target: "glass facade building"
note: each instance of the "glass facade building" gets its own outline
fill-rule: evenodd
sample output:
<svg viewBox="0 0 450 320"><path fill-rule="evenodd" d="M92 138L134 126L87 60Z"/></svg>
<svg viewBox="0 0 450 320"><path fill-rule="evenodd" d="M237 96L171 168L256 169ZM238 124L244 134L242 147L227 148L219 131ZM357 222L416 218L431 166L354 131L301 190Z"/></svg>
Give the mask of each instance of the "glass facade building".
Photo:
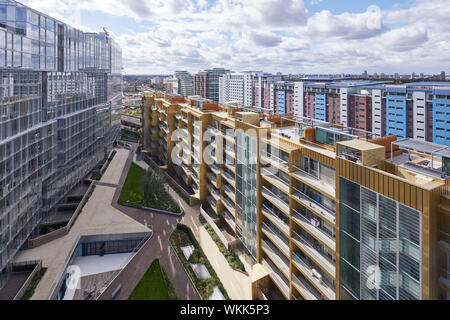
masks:
<svg viewBox="0 0 450 320"><path fill-rule="evenodd" d="M256 138L246 134L239 129L236 133L237 145L236 144L237 166L236 189L237 215L237 228L238 236L252 257L256 260L257 244L257 215L258 211L257 200L258 193L257 180L257 153L257 140Z"/></svg>
<svg viewBox="0 0 450 320"><path fill-rule="evenodd" d="M80 31L14 1L2 0L0 4L0 90L1 108L0 131L0 288L4 284L11 261L45 216L51 213L57 203L61 201L74 186L81 181L110 150L120 131L120 112L122 96L122 55L120 47L107 33L93 34Z"/></svg>
<svg viewBox="0 0 450 320"><path fill-rule="evenodd" d="M398 202L343 178L340 178L341 201L340 206L340 258L341 297L365 300L390 300L421 299L421 213Z"/></svg>

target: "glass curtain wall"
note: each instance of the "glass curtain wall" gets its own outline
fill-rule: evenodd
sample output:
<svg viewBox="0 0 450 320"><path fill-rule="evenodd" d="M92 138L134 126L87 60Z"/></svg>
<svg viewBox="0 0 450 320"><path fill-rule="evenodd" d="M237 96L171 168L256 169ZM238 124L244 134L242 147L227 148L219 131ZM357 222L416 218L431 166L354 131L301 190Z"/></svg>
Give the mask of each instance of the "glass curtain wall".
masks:
<svg viewBox="0 0 450 320"><path fill-rule="evenodd" d="M421 213L416 210L343 178L340 178L340 277L341 281L340 290L342 298L369 300L398 300L421 299L421 278L420 273L421 263Z"/></svg>
<svg viewBox="0 0 450 320"><path fill-rule="evenodd" d="M237 182L236 186L237 194L237 226L238 236L250 255L256 260L257 242L257 196L258 192L257 183L257 139L237 130Z"/></svg>

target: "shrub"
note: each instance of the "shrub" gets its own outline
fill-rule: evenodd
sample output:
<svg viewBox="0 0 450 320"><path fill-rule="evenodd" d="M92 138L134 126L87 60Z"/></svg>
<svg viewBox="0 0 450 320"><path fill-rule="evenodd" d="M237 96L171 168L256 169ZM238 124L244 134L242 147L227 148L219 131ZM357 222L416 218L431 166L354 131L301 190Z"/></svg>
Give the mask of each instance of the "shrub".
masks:
<svg viewBox="0 0 450 320"><path fill-rule="evenodd" d="M192 232L190 228L180 223L170 237L170 241L177 255L181 260L183 265L203 299L207 301L212 293L214 286L218 286L226 299L229 300L229 297L226 291L212 266L211 265ZM187 261L181 251L180 247L188 246L193 245L195 249L193 253L194 257L194 261L201 260L206 267L212 278L200 280L196 277L189 263L191 260Z"/></svg>

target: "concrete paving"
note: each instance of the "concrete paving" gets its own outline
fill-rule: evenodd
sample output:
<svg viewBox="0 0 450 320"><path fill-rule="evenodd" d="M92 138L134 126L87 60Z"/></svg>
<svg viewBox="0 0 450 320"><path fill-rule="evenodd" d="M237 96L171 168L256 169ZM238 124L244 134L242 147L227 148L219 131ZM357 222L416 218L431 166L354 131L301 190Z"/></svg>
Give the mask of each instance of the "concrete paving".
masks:
<svg viewBox="0 0 450 320"><path fill-rule="evenodd" d="M229 266L228 262L199 220L200 210L200 205L190 206L184 202L180 196L173 190L169 187L169 194L177 201L181 204L185 212L185 214L180 222L190 227L204 252L225 288L229 296L233 300L251 300L251 276L252 268L245 260L241 258L249 275L246 275L233 269ZM133 161L138 165L145 169L149 166L143 161L137 161L134 155Z"/></svg>
<svg viewBox="0 0 450 320"><path fill-rule="evenodd" d="M101 178L100 182L113 185L117 185L119 183L120 179L128 158L130 151L125 149L113 149L117 151L113 159L109 165L108 168Z"/></svg>
<svg viewBox="0 0 450 320"><path fill-rule="evenodd" d="M33 260L42 260L44 266L47 270L44 276L39 283L32 298L34 300L43 300L48 299L54 287L62 273L62 269L64 265L69 258L70 252L79 236L83 235L148 232L149 228L131 218L111 205L116 189L114 188L97 185L88 202L74 224L69 233L65 236L45 244L36 248L20 251L15 260L17 262ZM105 174L110 177L114 175L110 172L116 170L111 164ZM119 156L116 160L127 161L121 156L124 152L118 152ZM117 163L118 166L123 168L124 163ZM124 150L127 154L130 151Z"/></svg>

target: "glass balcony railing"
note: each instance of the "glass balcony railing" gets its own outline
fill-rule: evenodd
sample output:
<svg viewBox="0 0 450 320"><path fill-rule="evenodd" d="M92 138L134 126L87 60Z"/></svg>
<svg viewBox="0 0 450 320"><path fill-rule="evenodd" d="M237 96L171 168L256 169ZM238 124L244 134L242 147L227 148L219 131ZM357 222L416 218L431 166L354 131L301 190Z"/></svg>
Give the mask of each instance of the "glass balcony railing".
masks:
<svg viewBox="0 0 450 320"><path fill-rule="evenodd" d="M294 264L311 283L312 283L317 287L313 289L310 286L310 291L314 292L318 288L322 295L324 295L327 299L331 300L335 300L336 296L335 295L335 287L323 280L324 276L320 270L313 268L307 263L300 258L295 254L291 257ZM314 295L317 297L317 294Z"/></svg>
<svg viewBox="0 0 450 320"><path fill-rule="evenodd" d="M326 195L331 198L335 198L336 194L335 187L322 180L298 167L294 166L295 171L292 173L295 178L303 182L307 183L320 192Z"/></svg>
<svg viewBox="0 0 450 320"><path fill-rule="evenodd" d="M207 175L208 178L213 185L217 188L218 184L217 183L217 179L216 175L215 175L210 172L208 172Z"/></svg>
<svg viewBox="0 0 450 320"><path fill-rule="evenodd" d="M276 195L266 187L262 187L262 193L264 197L278 208L283 211L286 215L290 215L290 207L289 202L287 198L283 199Z"/></svg>
<svg viewBox="0 0 450 320"><path fill-rule="evenodd" d="M302 277L298 277L294 274L292 274L292 280L293 284L295 287L300 293L304 298L306 300L322 300L320 296L316 292L311 284L309 284L307 280Z"/></svg>
<svg viewBox="0 0 450 320"><path fill-rule="evenodd" d="M234 216L225 208L224 209L222 212L222 214L225 220L232 229L235 230L236 227L235 220Z"/></svg>
<svg viewBox="0 0 450 320"><path fill-rule="evenodd" d="M269 272L269 275L274 282L286 298L289 299L289 293L290 289L289 282L283 274L270 259L271 258L262 258L262 263Z"/></svg>
<svg viewBox="0 0 450 320"><path fill-rule="evenodd" d="M336 246L335 237L334 237L326 231L319 227L320 221L316 218L312 218L308 219L302 214L296 211L293 215L293 220L305 230L320 240L329 248L335 252L336 250Z"/></svg>
<svg viewBox="0 0 450 320"><path fill-rule="evenodd" d="M221 174L230 185L234 188L235 188L235 177L228 172L223 170Z"/></svg>
<svg viewBox="0 0 450 320"><path fill-rule="evenodd" d="M263 223L262 231L263 229L263 231L270 240L278 246L286 257L289 257L290 254L289 241L286 236L282 235L280 231L276 231L274 227L273 229L268 223Z"/></svg>
<svg viewBox="0 0 450 320"><path fill-rule="evenodd" d="M222 189L226 195L227 196L231 199L229 200L235 201L235 193L233 189L228 186L223 185L222 188Z"/></svg>
<svg viewBox="0 0 450 320"><path fill-rule="evenodd" d="M275 210L279 210L272 208L272 209L265 205L264 206L263 204L262 209L263 214L283 232L288 236L289 234L289 224L287 223L278 216L275 212ZM280 213L278 214L284 215L284 213Z"/></svg>
<svg viewBox="0 0 450 320"><path fill-rule="evenodd" d="M293 187L293 193L294 199L301 203L302 205L316 213L322 218L327 221L333 224L335 224L336 223L335 214L333 211L316 201L304 193L297 189Z"/></svg>
<svg viewBox="0 0 450 320"><path fill-rule="evenodd" d="M287 171L289 171L289 162L278 157L265 151L261 151L261 156L262 160L268 164L271 164L275 166L276 167L281 168Z"/></svg>
<svg viewBox="0 0 450 320"><path fill-rule="evenodd" d="M208 185L208 187L207 185L208 190L213 198L217 201L221 200L220 194L219 190L215 190L215 189Z"/></svg>
<svg viewBox="0 0 450 320"><path fill-rule="evenodd" d="M322 268L335 278L336 274L335 261L324 252L322 246L317 242L312 241L294 231L292 238L299 248L304 252L316 263Z"/></svg>
<svg viewBox="0 0 450 320"><path fill-rule="evenodd" d="M288 259L280 252L278 248L269 241L262 240L261 242L262 248L272 261L273 262L278 266L279 270L283 273L286 278L289 278L289 273L290 267L289 269L290 264Z"/></svg>
<svg viewBox="0 0 450 320"><path fill-rule="evenodd" d="M212 164L210 167L211 171L215 174L217 175L221 173L221 171L220 167L216 164Z"/></svg>
<svg viewBox="0 0 450 320"><path fill-rule="evenodd" d="M278 176L272 173L268 170L263 168L261 171L264 178L273 185L277 187L279 189L287 194L289 194L289 181L286 181Z"/></svg>
<svg viewBox="0 0 450 320"><path fill-rule="evenodd" d="M235 216L235 203L234 203L226 197L222 199L223 206L224 205L226 207L231 214L231 215Z"/></svg>

